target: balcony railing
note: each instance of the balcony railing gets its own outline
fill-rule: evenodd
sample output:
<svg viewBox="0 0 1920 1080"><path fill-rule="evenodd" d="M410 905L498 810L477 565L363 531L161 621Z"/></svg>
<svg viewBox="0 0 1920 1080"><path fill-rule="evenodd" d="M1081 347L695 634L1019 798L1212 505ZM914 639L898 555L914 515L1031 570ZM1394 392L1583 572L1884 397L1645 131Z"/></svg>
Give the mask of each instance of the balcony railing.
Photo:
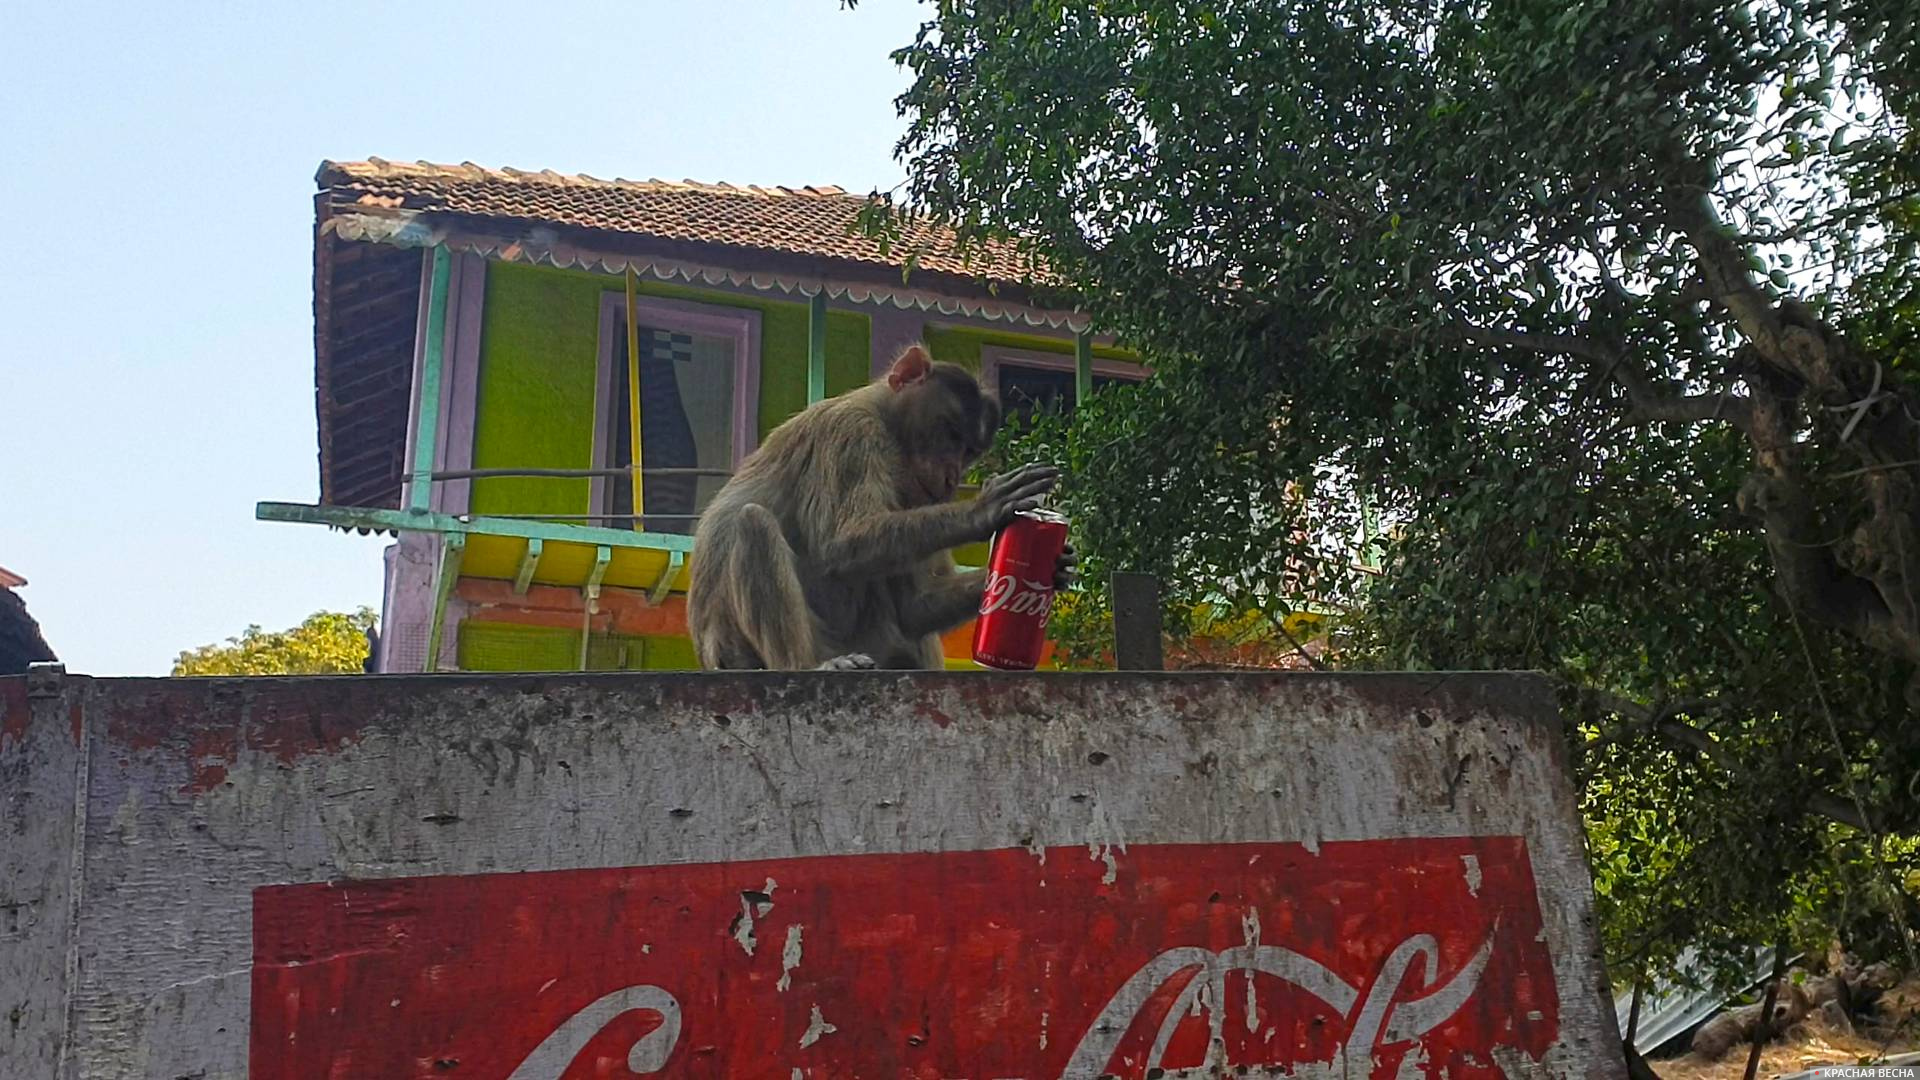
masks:
<svg viewBox="0 0 1920 1080"><path fill-rule="evenodd" d="M360 531L428 533L441 538L440 560L435 572L433 613L425 649L425 671L437 667L447 604L460 576L512 580L514 594L524 596L535 582L581 589L584 605L582 645L604 586L645 590L651 603L661 604L671 592L685 590L687 565L695 544L690 532L660 532L614 525L618 522L699 521L700 514L518 512L457 515L426 509L432 501L410 492L408 509L344 507L268 502L256 504L256 517L261 520L317 524ZM517 467L433 471L423 478L433 484L498 478L540 478L562 480L629 477L632 469ZM640 469L641 476L731 476L731 470L665 467ZM959 560L984 562L984 546L977 544L979 558ZM977 485L965 485L962 494L978 493Z"/></svg>

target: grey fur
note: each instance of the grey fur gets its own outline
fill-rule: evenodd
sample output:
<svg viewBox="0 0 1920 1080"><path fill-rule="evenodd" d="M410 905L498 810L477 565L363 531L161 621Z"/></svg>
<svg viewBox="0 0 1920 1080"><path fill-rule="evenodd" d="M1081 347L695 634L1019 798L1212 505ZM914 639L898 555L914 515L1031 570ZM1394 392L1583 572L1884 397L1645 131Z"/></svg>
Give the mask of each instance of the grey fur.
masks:
<svg viewBox="0 0 1920 1080"><path fill-rule="evenodd" d="M701 665L708 669L857 667L856 655L881 668L941 668L940 634L966 621L976 610L985 580L980 572L958 574L949 553L953 547L988 539L1018 512L1038 505L1059 474L1049 466L1030 466L990 481L973 502L950 502L961 473L989 447L1001 421L998 404L963 368L929 362L924 346L905 348L888 375L859 390L814 404L772 431L706 508L698 528L688 601L689 626Z"/></svg>

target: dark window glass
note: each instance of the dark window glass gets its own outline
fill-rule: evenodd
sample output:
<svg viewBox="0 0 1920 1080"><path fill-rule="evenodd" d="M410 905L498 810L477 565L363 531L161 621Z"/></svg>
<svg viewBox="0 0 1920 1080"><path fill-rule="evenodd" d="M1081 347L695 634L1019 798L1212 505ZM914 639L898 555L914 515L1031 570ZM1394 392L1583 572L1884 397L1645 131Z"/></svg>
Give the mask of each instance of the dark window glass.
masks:
<svg viewBox="0 0 1920 1080"><path fill-rule="evenodd" d="M1070 416L1075 406L1075 372L1071 370L1004 363L997 365L997 376L1000 396L1008 422L1025 426L1036 411L1043 409L1058 409ZM1095 374L1093 384L1095 391L1108 385L1138 381L1130 378Z"/></svg>
<svg viewBox="0 0 1920 1080"><path fill-rule="evenodd" d="M732 339L639 327L642 447L646 469L691 468L725 470L731 467L735 351ZM645 476L645 529L656 532L692 533L694 517L724 482L725 476ZM614 354L608 467L631 465L631 417L626 340L623 326ZM606 514L633 514L631 479L621 477L608 480ZM613 518L607 524L620 528L638 527L631 518Z"/></svg>

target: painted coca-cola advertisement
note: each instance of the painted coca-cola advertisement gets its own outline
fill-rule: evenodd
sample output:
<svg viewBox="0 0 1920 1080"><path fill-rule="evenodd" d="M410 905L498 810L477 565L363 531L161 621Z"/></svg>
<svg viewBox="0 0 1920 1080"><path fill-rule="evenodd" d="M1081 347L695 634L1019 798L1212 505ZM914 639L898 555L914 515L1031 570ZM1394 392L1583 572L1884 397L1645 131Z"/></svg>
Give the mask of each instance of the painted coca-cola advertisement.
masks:
<svg viewBox="0 0 1920 1080"><path fill-rule="evenodd" d="M1559 1000L1525 841L1502 836L1288 844L1090 846L797 859L273 886L255 891L250 1071L255 1080L374 1077L569 1080L603 1077L1144 1077L1194 1068L1283 1067L1302 1075L1500 1077L1503 1064L1542 1058L1559 1034Z"/></svg>

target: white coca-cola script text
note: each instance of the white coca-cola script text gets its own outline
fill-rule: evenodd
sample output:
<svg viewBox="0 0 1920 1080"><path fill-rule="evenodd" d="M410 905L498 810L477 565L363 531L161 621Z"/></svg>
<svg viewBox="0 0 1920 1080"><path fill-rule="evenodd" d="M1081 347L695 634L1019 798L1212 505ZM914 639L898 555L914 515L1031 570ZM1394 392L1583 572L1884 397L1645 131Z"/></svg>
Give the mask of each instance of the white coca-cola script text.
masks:
<svg viewBox="0 0 1920 1080"><path fill-rule="evenodd" d="M1026 615L1036 619L1044 619L1049 612L1055 592L1050 584L1042 581L1022 580L1011 574L1000 574L990 571L978 614L983 616L1004 609L1011 613Z"/></svg>
<svg viewBox="0 0 1920 1080"><path fill-rule="evenodd" d="M1089 1080L1102 1074L1149 998L1171 979L1198 970L1164 1014L1144 1067L1156 1070L1177 1027L1187 1016L1206 1012L1216 1037L1209 1041L1207 1068L1225 1064L1213 1060L1227 999L1225 979L1229 972L1257 973L1282 980L1307 991L1347 1018L1350 1035L1339 1053L1365 1074L1378 1047L1415 1039L1446 1021L1471 997L1493 948L1491 934L1469 961L1442 983L1437 943L1430 935L1413 935L1391 952L1370 982L1356 986L1314 960L1284 948L1255 944L1216 951L1192 947L1171 948L1146 964L1114 992L1086 1030L1061 1075L1061 1080ZM670 993L656 986L639 985L608 994L570 1017L521 1063L508 1080L554 1080L594 1036L616 1018L635 1009L659 1012L663 1021L632 1046L627 1062L630 1072L642 1075L663 1071L677 1044L681 1026L681 1005Z"/></svg>

